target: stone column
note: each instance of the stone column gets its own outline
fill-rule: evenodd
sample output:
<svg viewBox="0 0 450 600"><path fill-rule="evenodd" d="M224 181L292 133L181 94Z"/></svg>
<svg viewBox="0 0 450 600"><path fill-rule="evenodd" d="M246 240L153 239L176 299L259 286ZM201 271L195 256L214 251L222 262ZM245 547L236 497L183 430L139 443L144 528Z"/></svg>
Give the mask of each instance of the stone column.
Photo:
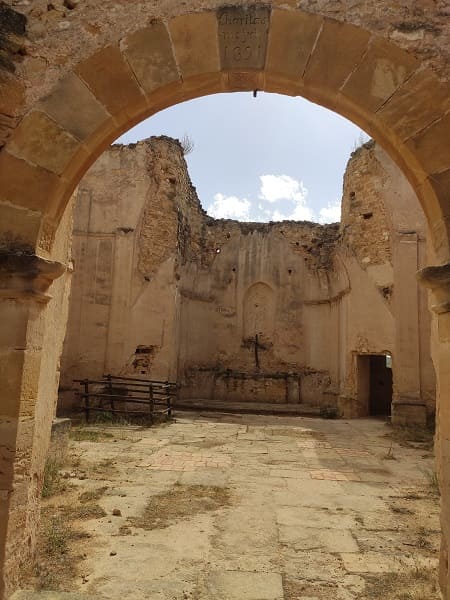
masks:
<svg viewBox="0 0 450 600"><path fill-rule="evenodd" d="M47 292L51 282L64 273L65 268L61 263L45 260L30 252L7 249L0 252L0 473L0 598L5 597L14 587L20 565L29 559L34 549L34 541L39 512L39 502L42 479L43 464L37 464L33 459L40 436L35 436L35 409L38 393L42 345L45 326L45 307L50 297ZM53 413L49 411L49 431ZM54 373L47 373L47 377L54 377Z"/></svg>
<svg viewBox="0 0 450 600"><path fill-rule="evenodd" d="M450 598L450 577L448 552L450 543L450 263L440 266L428 267L419 272L418 277L422 284L431 289L433 293L433 300L432 309L434 313L433 324L432 353L436 371L437 384L436 399L437 430L435 447L436 453L436 463L441 494L441 518L442 534L440 564L440 584L445 599Z"/></svg>

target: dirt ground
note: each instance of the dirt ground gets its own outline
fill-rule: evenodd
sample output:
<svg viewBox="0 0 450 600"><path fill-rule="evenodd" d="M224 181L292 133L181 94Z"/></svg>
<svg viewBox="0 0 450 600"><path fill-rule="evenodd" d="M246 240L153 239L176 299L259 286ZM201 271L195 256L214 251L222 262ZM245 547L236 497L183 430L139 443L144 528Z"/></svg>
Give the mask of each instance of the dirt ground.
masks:
<svg viewBox="0 0 450 600"><path fill-rule="evenodd" d="M32 573L28 573L28 587L79 592L81 598L179 600L433 600L438 598L436 576L439 536L439 501L429 440L410 432L394 433L384 421L272 417L178 414L175 422L150 429L107 425L78 428L72 434L70 464L51 474L44 500L39 559Z"/></svg>

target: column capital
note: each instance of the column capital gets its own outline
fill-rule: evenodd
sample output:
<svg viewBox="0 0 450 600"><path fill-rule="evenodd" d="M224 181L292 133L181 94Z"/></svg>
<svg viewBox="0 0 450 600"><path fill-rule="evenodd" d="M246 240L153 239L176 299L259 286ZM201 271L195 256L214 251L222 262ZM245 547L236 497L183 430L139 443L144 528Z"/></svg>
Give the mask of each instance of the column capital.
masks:
<svg viewBox="0 0 450 600"><path fill-rule="evenodd" d="M432 309L439 314L450 312L450 262L439 266L430 266L423 269L417 273L417 277L420 283L432 290L438 303L432 305Z"/></svg>
<svg viewBox="0 0 450 600"><path fill-rule="evenodd" d="M51 297L47 292L52 282L59 277L65 272L66 268L62 263L45 259L33 253L20 250L4 249L0 251L0 299L32 299L38 302L47 302Z"/></svg>

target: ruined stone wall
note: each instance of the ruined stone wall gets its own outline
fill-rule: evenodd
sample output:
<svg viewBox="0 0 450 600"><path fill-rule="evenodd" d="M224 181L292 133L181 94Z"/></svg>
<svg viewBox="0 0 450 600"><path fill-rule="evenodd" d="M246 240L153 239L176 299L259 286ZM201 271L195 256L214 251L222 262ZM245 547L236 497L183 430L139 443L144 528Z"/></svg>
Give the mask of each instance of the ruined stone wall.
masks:
<svg viewBox="0 0 450 600"><path fill-rule="evenodd" d="M338 235L338 227L288 222L273 224L243 223L205 218L198 245L200 251L182 270L180 283L181 301L178 373L183 395L187 397L227 400L280 402L320 404L330 378L330 362L324 366L320 350L316 352L303 323L304 304L326 302L329 297L340 294L346 286L345 274L334 265L333 252ZM328 320L326 314L317 322L314 337L325 333Z"/></svg>
<svg viewBox="0 0 450 600"><path fill-rule="evenodd" d="M131 146L114 146L98 160L81 183L75 195L74 236L74 278L69 323L63 359L62 389L71 388L73 378L84 377L97 378L108 372L116 374L139 375L161 379L174 378L177 322L177 269L179 257L178 231L183 221L180 207L188 201L190 185L180 145L175 141L161 138L142 142Z"/></svg>
<svg viewBox="0 0 450 600"><path fill-rule="evenodd" d="M338 407L346 416L367 414L368 407L358 395L357 355L391 353L394 363L394 399L398 412L423 420L425 404L430 414L434 401L434 375L429 356L429 319L424 292L419 292L414 274L425 262L424 218L410 185L381 149L371 142L353 154L344 177L342 224L327 225L293 222L261 224L212 219L203 212L189 177L180 145L169 138L153 138L133 146L113 146L94 166L79 186L76 199L74 246L75 269L70 321L63 362L63 384L70 389L72 378L98 377L107 372L179 379L183 398L237 401L257 401Z"/></svg>
<svg viewBox="0 0 450 600"><path fill-rule="evenodd" d="M401 172L378 146L371 141L354 153L349 162L344 179L340 246L339 253L346 265L352 285L352 292L345 301L349 315L346 325L346 344L348 351L344 352L346 363L342 365L341 404L345 405L348 396L357 410L361 409L358 399L356 354L379 354L389 352L393 358L393 414L398 422L420 420L425 408L428 414L434 413L435 379L430 350L430 319L426 291L420 288L416 279L416 272L426 265L426 228L423 214L412 189Z"/></svg>

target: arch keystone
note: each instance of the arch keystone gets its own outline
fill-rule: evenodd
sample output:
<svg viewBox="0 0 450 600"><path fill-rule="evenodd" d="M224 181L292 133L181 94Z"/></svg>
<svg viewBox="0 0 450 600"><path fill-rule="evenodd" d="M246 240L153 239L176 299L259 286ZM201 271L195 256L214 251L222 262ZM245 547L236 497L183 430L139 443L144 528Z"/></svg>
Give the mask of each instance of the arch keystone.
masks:
<svg viewBox="0 0 450 600"><path fill-rule="evenodd" d="M247 7L232 6L220 8L217 12L220 60L222 70L247 70L251 69L260 70L264 68L266 56L269 28L271 17L271 11L269 7L263 6L253 6Z"/></svg>
<svg viewBox="0 0 450 600"><path fill-rule="evenodd" d="M266 69L269 73L280 74L289 78L300 79L303 75L322 24L323 18L312 14L274 9L272 12L267 54Z"/></svg>
<svg viewBox="0 0 450 600"><path fill-rule="evenodd" d="M220 70L217 18L215 12L207 12L195 14L185 15L174 18L169 22L169 29L177 61L183 78L205 73L211 73Z"/></svg>
<svg viewBox="0 0 450 600"><path fill-rule="evenodd" d="M171 41L165 25L159 20L147 27L132 34L121 42L121 47L138 81L145 93L149 94L158 88L179 80L180 78L174 55Z"/></svg>
<svg viewBox="0 0 450 600"><path fill-rule="evenodd" d="M42 167L56 174L61 174L80 147L80 142L59 126L42 111L33 111L24 118L16 129L13 136L8 144L8 151L17 157Z"/></svg>

